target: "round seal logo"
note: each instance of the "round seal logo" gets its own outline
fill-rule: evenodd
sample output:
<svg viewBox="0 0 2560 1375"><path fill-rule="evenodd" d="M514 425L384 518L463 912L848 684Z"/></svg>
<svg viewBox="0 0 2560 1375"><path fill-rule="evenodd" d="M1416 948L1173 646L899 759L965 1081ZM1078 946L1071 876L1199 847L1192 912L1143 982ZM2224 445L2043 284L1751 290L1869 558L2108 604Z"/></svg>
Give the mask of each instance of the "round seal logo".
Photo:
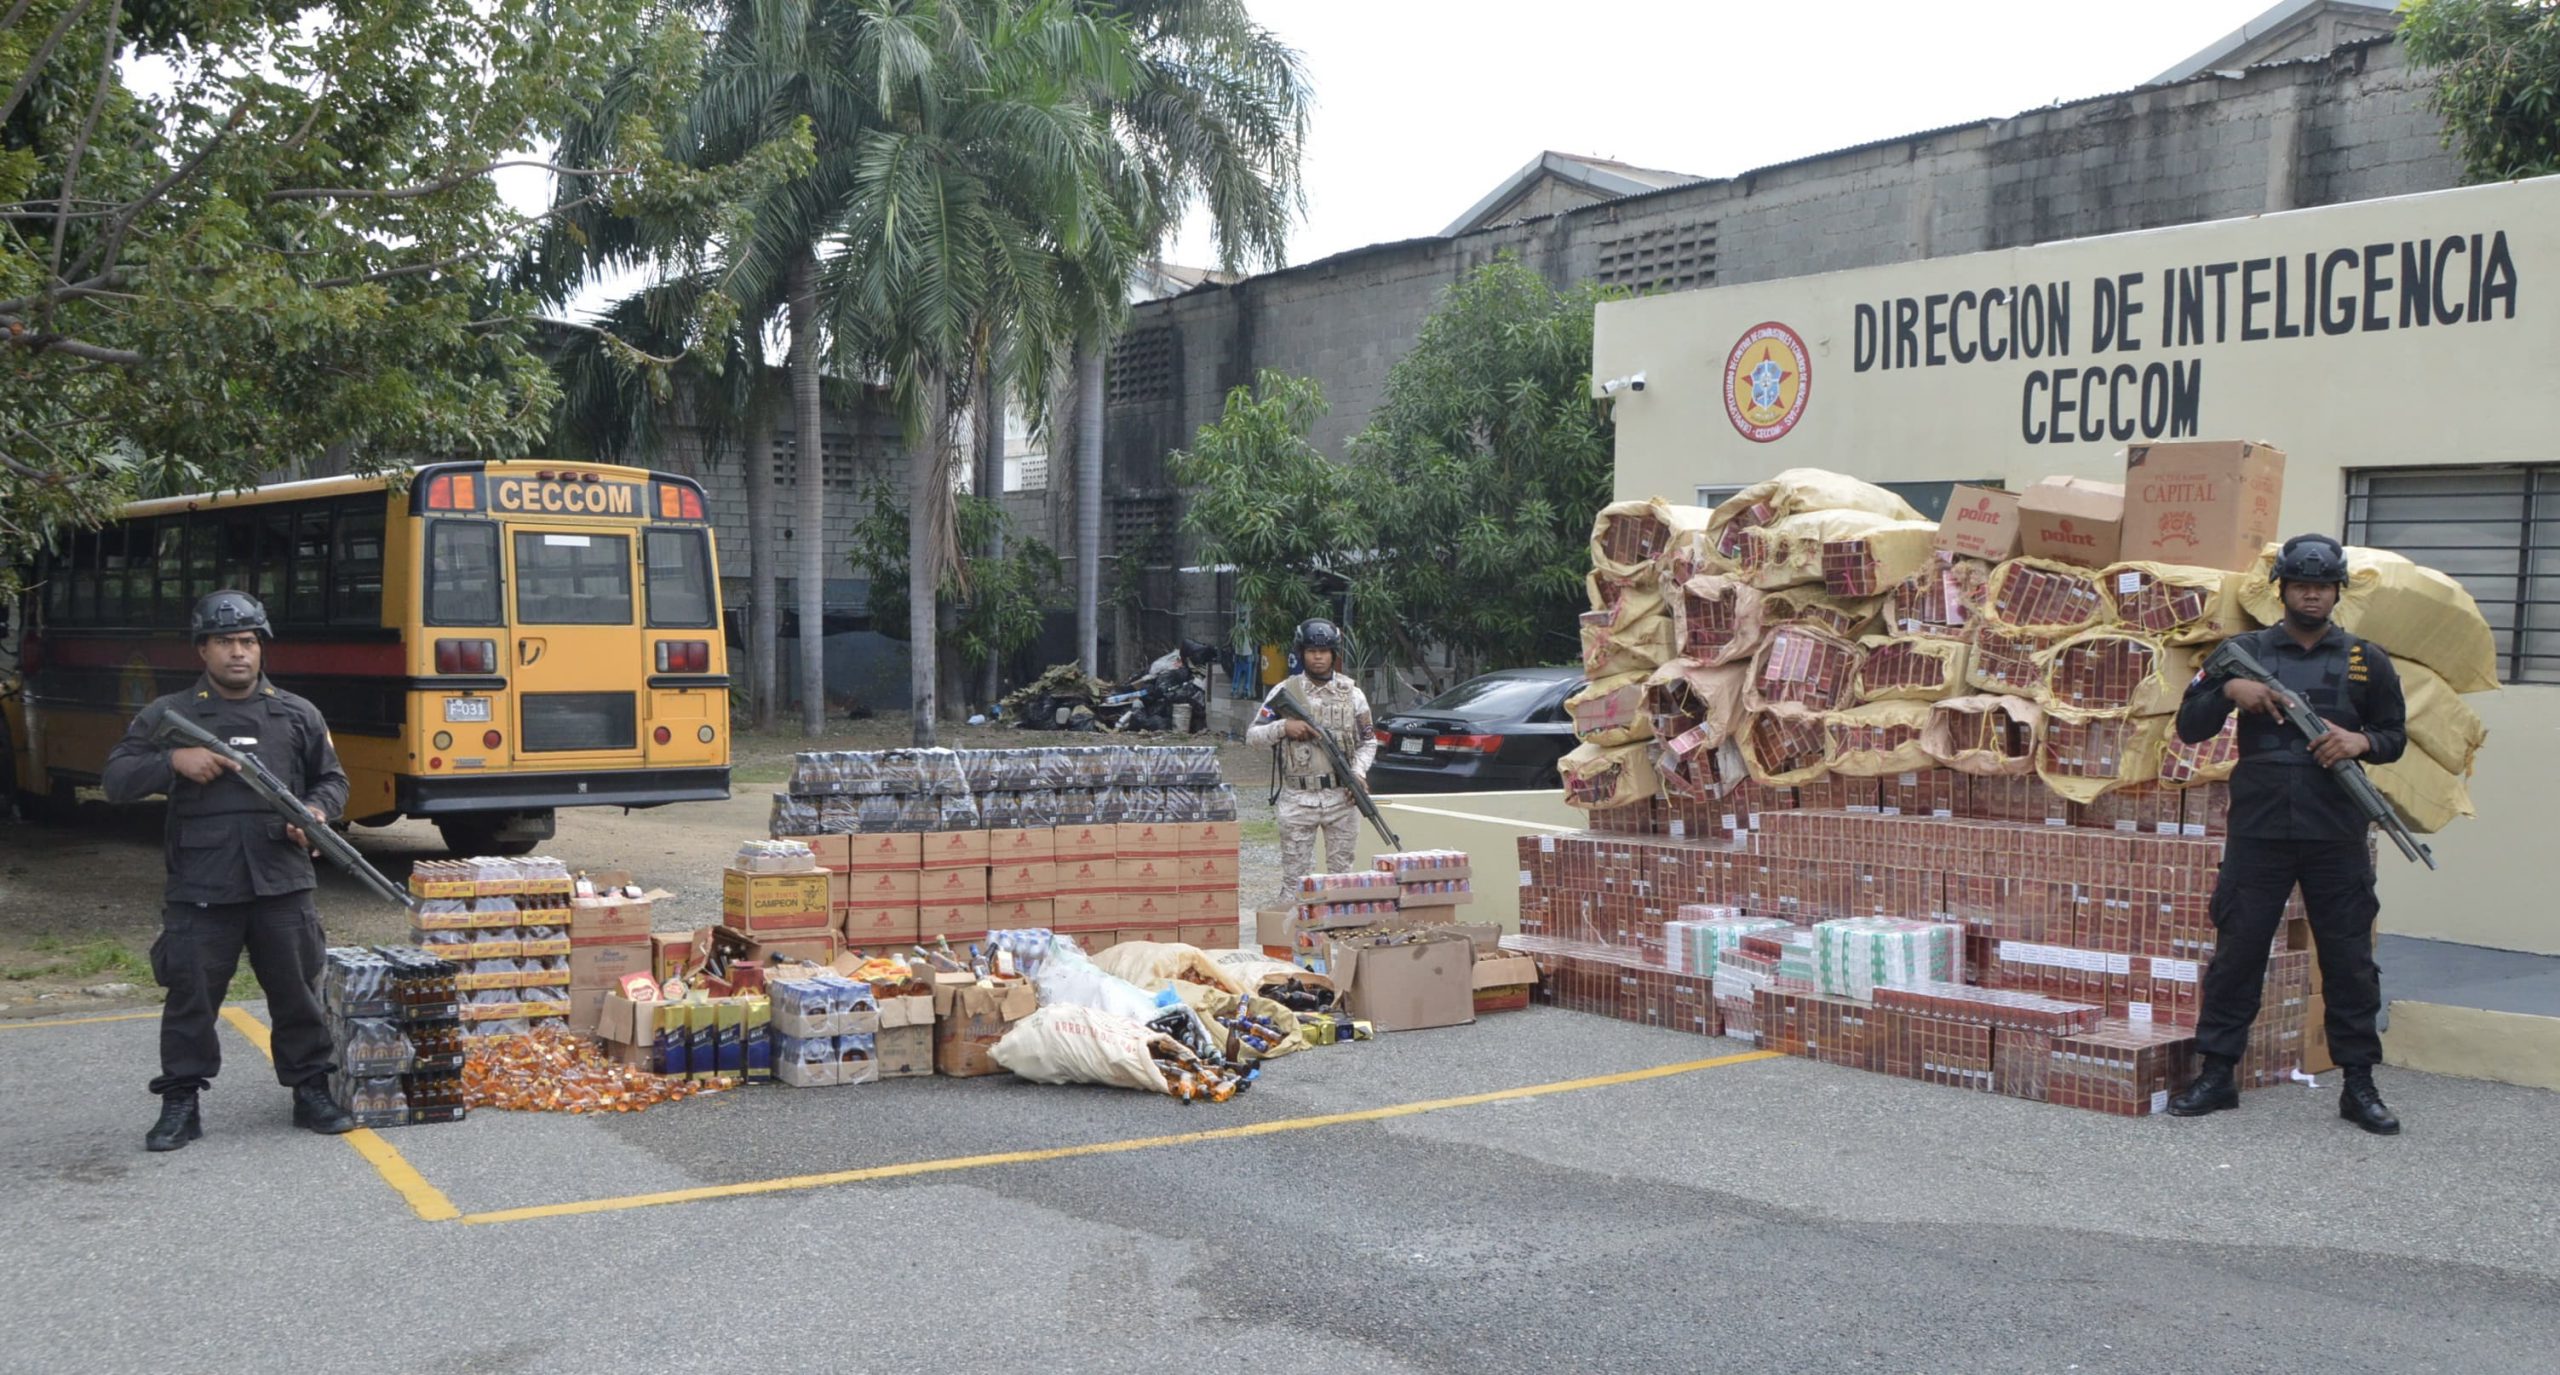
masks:
<svg viewBox="0 0 2560 1375"><path fill-rule="evenodd" d="M1810 395L1810 352L1801 337L1788 326L1774 321L1757 324L1744 333L1728 355L1724 380L1724 400L1729 420L1742 436L1756 443L1772 442L1787 435L1801 419Z"/></svg>

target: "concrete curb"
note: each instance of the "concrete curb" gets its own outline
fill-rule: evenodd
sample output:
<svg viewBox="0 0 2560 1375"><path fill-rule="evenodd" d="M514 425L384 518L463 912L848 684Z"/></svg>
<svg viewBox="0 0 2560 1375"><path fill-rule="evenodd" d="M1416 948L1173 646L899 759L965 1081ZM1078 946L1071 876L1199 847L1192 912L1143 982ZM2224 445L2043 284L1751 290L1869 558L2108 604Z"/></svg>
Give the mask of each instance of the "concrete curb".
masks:
<svg viewBox="0 0 2560 1375"><path fill-rule="evenodd" d="M2440 1074L2560 1091L2560 1019L2431 1003L2395 1000L2389 1006L2389 1028L2384 1034L2384 1059L2388 1065Z"/></svg>

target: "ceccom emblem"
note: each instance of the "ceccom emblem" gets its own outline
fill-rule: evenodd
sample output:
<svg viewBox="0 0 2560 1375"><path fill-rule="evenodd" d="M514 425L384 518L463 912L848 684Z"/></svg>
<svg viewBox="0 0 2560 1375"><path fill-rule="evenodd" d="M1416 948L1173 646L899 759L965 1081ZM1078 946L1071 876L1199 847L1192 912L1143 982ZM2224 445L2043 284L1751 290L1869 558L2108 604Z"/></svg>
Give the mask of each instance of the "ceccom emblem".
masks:
<svg viewBox="0 0 2560 1375"><path fill-rule="evenodd" d="M1740 435L1758 444L1775 441L1790 432L1802 417L1810 396L1810 354L1802 338L1788 326L1773 321L1761 323L1746 331L1727 356L1723 395L1729 420Z"/></svg>

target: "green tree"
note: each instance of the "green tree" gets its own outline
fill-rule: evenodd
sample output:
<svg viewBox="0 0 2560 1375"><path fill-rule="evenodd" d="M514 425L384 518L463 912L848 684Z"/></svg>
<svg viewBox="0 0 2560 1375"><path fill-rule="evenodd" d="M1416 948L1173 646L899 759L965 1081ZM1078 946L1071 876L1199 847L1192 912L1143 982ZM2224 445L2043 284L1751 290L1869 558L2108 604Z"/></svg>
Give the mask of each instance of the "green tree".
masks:
<svg viewBox="0 0 2560 1375"><path fill-rule="evenodd" d="M965 660L1000 661L1035 642L1043 626L1043 606L1061 571L1055 552L1039 540L1010 540L1012 521L997 500L964 494L955 500L955 528L964 559L938 582L937 599L955 613L947 635L949 647ZM911 633L909 535L904 505L890 488L883 483L868 489L867 511L855 527L849 556L854 570L870 582L869 607L876 629L893 639L906 639Z"/></svg>
<svg viewBox="0 0 2560 1375"><path fill-rule="evenodd" d="M575 112L591 107L616 68L648 73L644 88L581 178L599 204L629 210L719 203L776 170L774 158L743 159L716 177L692 174L657 156L653 122L693 87L689 33L644 23L648 0L554 0L540 7L443 0L317 8L282 2L182 5L102 0L12 0L0 25L0 442L0 565L136 492L230 487L341 452L360 470L382 470L428 455L516 452L544 434L557 390L535 347L544 324L539 300L500 271L540 234L541 218L511 209L493 179L507 168L564 166L523 152ZM624 349L625 364L667 362Z"/></svg>
<svg viewBox="0 0 2560 1375"><path fill-rule="evenodd" d="M1574 654L1590 521L1611 494L1613 431L1606 411L1589 398L1594 307L1612 293L1592 285L1558 293L1536 272L1505 256L1452 285L1422 330L1416 347L1390 369L1384 402L1349 450L1376 515L1375 580L1390 592L1402 633L1452 649L1467 670L1569 659ZM1409 663L1423 659L1408 645Z"/></svg>
<svg viewBox="0 0 2560 1375"><path fill-rule="evenodd" d="M2410 0L2404 6L2399 35L2414 63L2433 71L2435 81L2428 103L2444 119L2446 144L2459 150L2466 182L2488 182L2560 172L2560 4L2550 0Z"/></svg>
<svg viewBox="0 0 2560 1375"><path fill-rule="evenodd" d="M1197 537L1204 562L1232 565L1247 644L1287 643L1299 620L1334 614L1324 589L1349 583L1361 625L1394 622L1394 600L1376 578L1377 565L1363 556L1378 546L1380 517L1375 484L1360 471L1326 457L1307 437L1327 406L1317 381L1265 369L1253 389L1230 390L1218 420L1200 430L1191 448L1169 455L1168 468L1187 494L1182 528Z"/></svg>

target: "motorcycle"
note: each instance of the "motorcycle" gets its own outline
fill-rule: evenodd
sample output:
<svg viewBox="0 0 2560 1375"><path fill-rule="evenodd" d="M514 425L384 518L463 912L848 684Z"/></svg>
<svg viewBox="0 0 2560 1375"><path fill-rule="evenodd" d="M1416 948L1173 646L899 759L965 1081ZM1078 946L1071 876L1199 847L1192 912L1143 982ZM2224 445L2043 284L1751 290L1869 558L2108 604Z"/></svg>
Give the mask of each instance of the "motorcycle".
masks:
<svg viewBox="0 0 2560 1375"><path fill-rule="evenodd" d="M1005 709L1022 729L1112 732L1201 732L1207 728L1208 704L1207 666L1215 659L1205 644L1186 642L1181 649L1156 661L1148 670L1116 688L1085 675L1073 665L1060 665L1005 700Z"/></svg>

